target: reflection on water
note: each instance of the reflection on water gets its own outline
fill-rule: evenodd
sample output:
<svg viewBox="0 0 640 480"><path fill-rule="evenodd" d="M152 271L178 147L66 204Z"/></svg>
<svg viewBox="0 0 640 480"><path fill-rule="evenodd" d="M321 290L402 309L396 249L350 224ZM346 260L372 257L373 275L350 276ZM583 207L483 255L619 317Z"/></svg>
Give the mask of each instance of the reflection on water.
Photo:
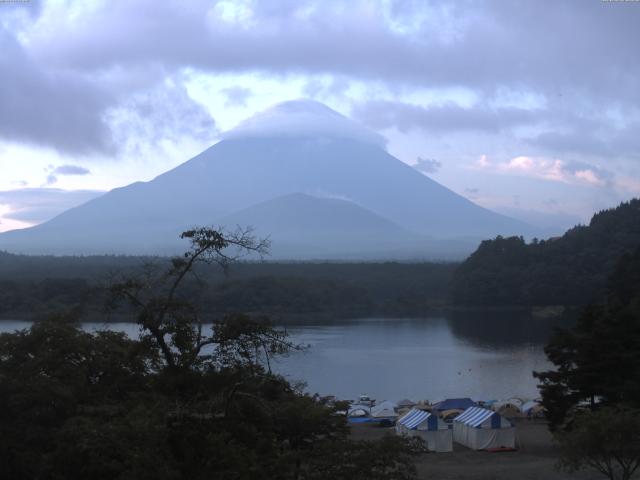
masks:
<svg viewBox="0 0 640 480"><path fill-rule="evenodd" d="M529 314L514 312L464 312L437 318L413 319L375 319L354 321L337 325L305 326L288 328L295 341L311 346L308 352L294 354L278 362L278 370L292 379L304 379L310 392L336 395L342 398L354 398L360 394L367 393L377 398L398 400L402 398L438 400L446 397L469 396L478 399L496 399L516 396L531 398L539 396L532 371L550 368L542 349L554 327L554 322L530 318Z"/></svg>
<svg viewBox="0 0 640 480"><path fill-rule="evenodd" d="M377 398L398 400L402 398L438 400L446 397L467 396L477 399L496 399L514 396L529 398L538 396L533 370L543 370L550 367L542 350L554 326L554 321L531 318L527 313L509 312L457 312L440 317L416 319L371 319L344 321L320 325L287 326L294 342L310 345L308 350L276 361L275 368L291 380L305 380L309 393L334 394L341 398L352 398L365 393ZM135 337L139 331L136 324L120 323L107 326ZM1 321L0 331L10 331L28 327L30 322ZM107 327L102 323L85 323L84 328L91 331Z"/></svg>
<svg viewBox="0 0 640 480"><path fill-rule="evenodd" d="M534 318L529 310L499 310L493 311L487 310L455 311L447 314L447 320L454 335L460 339L464 339L481 348L500 348L518 345L545 345L549 339L555 327L561 326L559 318Z"/></svg>

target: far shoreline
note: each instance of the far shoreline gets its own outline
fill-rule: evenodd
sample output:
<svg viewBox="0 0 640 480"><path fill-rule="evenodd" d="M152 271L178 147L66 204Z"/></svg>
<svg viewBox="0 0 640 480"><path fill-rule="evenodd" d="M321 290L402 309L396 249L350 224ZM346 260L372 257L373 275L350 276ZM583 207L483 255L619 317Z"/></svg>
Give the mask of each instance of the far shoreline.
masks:
<svg viewBox="0 0 640 480"><path fill-rule="evenodd" d="M566 311L581 308L581 306L564 306L560 305L538 306L464 306L448 305L430 308L427 310L410 312L356 313L350 314L339 312L273 313L249 312L241 312L254 317L263 317L268 318L276 325L319 325L350 321L358 321L375 319L388 320L401 320L405 319L420 320L428 320L452 313L506 313L510 312L524 314L529 313L534 320L547 320L560 319ZM81 318L79 323L102 323L106 324L137 323L134 315L123 314L111 315L108 319L104 313L92 312ZM37 323L45 320L48 316L56 313L55 311L34 313L18 312L4 314L0 315L0 322L7 322L12 321ZM216 319L220 319L227 315L238 312L217 312L210 314L211 321L205 321L204 324L211 324Z"/></svg>

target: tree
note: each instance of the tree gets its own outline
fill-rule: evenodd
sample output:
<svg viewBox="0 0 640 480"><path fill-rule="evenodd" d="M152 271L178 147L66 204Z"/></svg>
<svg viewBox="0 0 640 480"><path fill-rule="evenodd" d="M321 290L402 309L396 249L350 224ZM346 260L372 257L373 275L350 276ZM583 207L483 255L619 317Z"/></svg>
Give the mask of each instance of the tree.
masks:
<svg viewBox="0 0 640 480"><path fill-rule="evenodd" d="M0 471L11 479L190 479L250 480L266 478L295 480L330 478L319 474L322 464L334 478L366 478L402 480L414 478L409 447L401 438L373 444L350 442L346 422L334 409L320 404L271 370L270 358L297 347L265 318L236 314L215 321L207 332L204 319L190 301L194 292L185 279L192 278L198 283L198 265L212 263L226 268L236 255L248 252L264 253L265 245L244 231L230 235L210 229L194 229L182 235L192 243L187 254L172 260L167 270L150 264L138 278L121 278L112 287L112 305L125 300L134 308L141 332L139 340L114 332L84 332L74 318L54 317L21 332L0 335Z"/></svg>
<svg viewBox="0 0 640 480"><path fill-rule="evenodd" d="M510 305L531 306L554 305L584 306L595 301L604 301L606 297L607 277L613 273L617 262L624 254L632 252L640 245L640 199L634 199L615 208L597 213L592 218L588 226L577 226L567 231L563 236L526 244L522 237L498 238L483 241L475 252L458 267L453 277L452 294L455 303L469 305Z"/></svg>
<svg viewBox="0 0 640 480"><path fill-rule="evenodd" d="M136 313L136 319L142 330L142 339L150 341L158 348L167 367L189 369L210 358L201 356L201 352L208 346L220 341L220 336L203 334L203 320L191 301L181 294L181 288L188 276L197 276L196 267L200 264L215 264L226 271L232 262L249 253L266 254L269 245L268 240L258 240L252 235L250 229L240 230L230 233L209 228L198 228L183 232L181 238L190 240L190 249L181 257L172 258L170 269L161 272L155 264L147 264L141 275L136 278L125 278L112 284L110 307L114 308L120 300L127 300Z"/></svg>
<svg viewBox="0 0 640 480"><path fill-rule="evenodd" d="M556 438L559 442L561 455L560 465L571 472L588 467L596 470L611 480L629 480L640 465L640 411L626 408L604 408L598 411L584 411L577 415L570 431L556 433Z"/></svg>
<svg viewBox="0 0 640 480"><path fill-rule="evenodd" d="M623 256L610 280L609 296L605 305L593 305L584 309L573 329L559 329L545 349L548 358L556 366L554 370L533 373L541 381L540 390L552 429L564 428L570 423L577 406L585 404L594 410L597 406L624 404L640 409L640 248L632 255Z"/></svg>
<svg viewBox="0 0 640 480"><path fill-rule="evenodd" d="M127 417L132 400L149 390L150 374L158 360L154 352L141 343L127 338L124 334L113 332L86 333L78 328L74 317L59 315L33 325L30 329L0 336L0 468L5 478L20 479L45 478L46 472L55 469L51 464L67 465L80 457L57 454L66 445L67 449L76 448L75 454L80 454L83 445L93 444L92 452L103 451L94 460L105 460L113 449L103 448L110 429L96 427L109 426L112 432L118 427L111 420ZM153 441L148 437L145 442L118 441L116 434L110 439L122 448L132 447L129 457L135 459L135 451L144 447L153 448ZM93 433L94 442L86 434L78 439L79 428ZM114 478L90 475L86 478ZM69 442L70 437L80 441Z"/></svg>

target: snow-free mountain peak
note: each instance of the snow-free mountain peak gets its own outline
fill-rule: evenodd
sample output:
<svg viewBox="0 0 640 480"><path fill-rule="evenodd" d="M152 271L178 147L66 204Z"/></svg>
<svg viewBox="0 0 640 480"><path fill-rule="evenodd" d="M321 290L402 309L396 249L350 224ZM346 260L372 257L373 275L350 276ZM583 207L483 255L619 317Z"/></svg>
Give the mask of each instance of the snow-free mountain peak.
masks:
<svg viewBox="0 0 640 480"><path fill-rule="evenodd" d="M329 137L349 139L376 145L383 147L386 143L384 137L317 101L306 99L299 99L279 103L243 121L237 126L223 134L223 139L264 138L283 137Z"/></svg>
<svg viewBox="0 0 640 480"><path fill-rule="evenodd" d="M249 119L232 131L221 141L190 160L148 182L138 182L112 191L85 204L67 211L46 223L27 229L0 234L0 249L24 253L142 253L146 254L177 253L185 246L178 239L180 232L197 225L255 226L261 236L272 236L274 256L290 259L345 258L444 258L463 254L455 244L463 240L471 252L479 240L497 235L528 234L527 225L483 208L458 195L389 154L382 146L382 137L318 102L301 100L279 104Z"/></svg>

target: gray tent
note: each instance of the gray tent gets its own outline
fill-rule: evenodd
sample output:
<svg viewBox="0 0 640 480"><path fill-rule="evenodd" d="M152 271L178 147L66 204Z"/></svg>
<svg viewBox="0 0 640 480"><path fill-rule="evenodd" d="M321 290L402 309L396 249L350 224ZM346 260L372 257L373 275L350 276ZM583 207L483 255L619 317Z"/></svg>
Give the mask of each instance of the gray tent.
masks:
<svg viewBox="0 0 640 480"><path fill-rule="evenodd" d="M397 412L396 414L397 405L394 401L384 401L376 405L371 408L371 417L378 419L384 419L395 420L398 416Z"/></svg>

